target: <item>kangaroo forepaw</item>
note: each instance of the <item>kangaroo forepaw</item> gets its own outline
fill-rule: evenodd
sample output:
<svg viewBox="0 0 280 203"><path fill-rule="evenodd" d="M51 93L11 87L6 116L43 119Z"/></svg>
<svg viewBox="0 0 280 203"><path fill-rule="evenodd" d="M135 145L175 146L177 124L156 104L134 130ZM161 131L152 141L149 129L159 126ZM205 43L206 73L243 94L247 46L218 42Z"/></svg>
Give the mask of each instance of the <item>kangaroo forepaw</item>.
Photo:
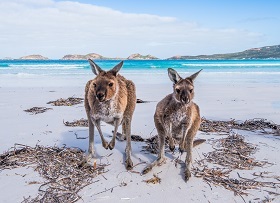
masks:
<svg viewBox="0 0 280 203"><path fill-rule="evenodd" d="M131 170L133 167L133 161L132 163L131 159L127 159L126 162L126 168L127 170Z"/></svg>
<svg viewBox="0 0 280 203"><path fill-rule="evenodd" d="M186 170L185 173L185 179L186 183L190 178L191 176L191 174L190 170Z"/></svg>
<svg viewBox="0 0 280 203"><path fill-rule="evenodd" d="M111 151L115 146L115 141L111 141L108 146Z"/></svg>

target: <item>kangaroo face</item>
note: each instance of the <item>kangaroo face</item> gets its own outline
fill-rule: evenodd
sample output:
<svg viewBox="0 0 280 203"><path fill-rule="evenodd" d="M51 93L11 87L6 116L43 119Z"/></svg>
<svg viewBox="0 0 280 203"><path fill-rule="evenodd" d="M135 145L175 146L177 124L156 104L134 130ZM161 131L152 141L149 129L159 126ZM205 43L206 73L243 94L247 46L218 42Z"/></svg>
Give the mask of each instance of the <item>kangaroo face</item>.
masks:
<svg viewBox="0 0 280 203"><path fill-rule="evenodd" d="M93 91L96 98L100 102L102 102L107 101L111 99L116 95L118 88L118 84L116 78L112 73L108 72L102 72L92 81L91 88Z"/></svg>
<svg viewBox="0 0 280 203"><path fill-rule="evenodd" d="M183 104L188 104L194 97L194 87L193 82L201 70L188 77L184 79L173 69L171 68L168 69L168 74L170 79L173 83L173 94L176 101L180 102Z"/></svg>
<svg viewBox="0 0 280 203"><path fill-rule="evenodd" d="M187 79L181 79L178 83L174 84L173 89L174 87L174 93L175 99L179 102L183 103L184 104L188 104L194 97L194 87L191 81Z"/></svg>
<svg viewBox="0 0 280 203"><path fill-rule="evenodd" d="M119 71L123 65L123 61L122 61L112 69L108 71L103 70L96 64L91 60L89 58L89 62L92 70L96 77L92 82L90 88L99 102L102 102L110 100L117 94L119 88L117 80L117 75Z"/></svg>

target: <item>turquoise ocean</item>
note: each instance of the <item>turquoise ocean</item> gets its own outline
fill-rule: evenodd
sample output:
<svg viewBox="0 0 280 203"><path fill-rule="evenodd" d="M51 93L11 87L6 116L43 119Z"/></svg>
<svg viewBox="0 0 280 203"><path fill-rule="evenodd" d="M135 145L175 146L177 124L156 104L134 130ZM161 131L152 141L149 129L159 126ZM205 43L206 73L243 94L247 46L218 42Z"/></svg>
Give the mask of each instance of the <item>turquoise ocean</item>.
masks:
<svg viewBox="0 0 280 203"><path fill-rule="evenodd" d="M239 81L253 83L271 83L280 84L280 60L125 60L123 68L121 70L121 75L128 75L132 79L137 79L141 81L150 82L157 80L157 82L166 80L167 72L167 68L173 68L181 74L186 76L203 68L202 77L210 82L222 83L230 81L238 82ZM37 78L39 77L46 78L63 77L61 78L73 77L73 76L77 78L92 77L92 73L88 61L84 60L0 60L0 78L4 79L7 81L11 78ZM96 60L95 62L101 67L107 71L121 61L118 60Z"/></svg>

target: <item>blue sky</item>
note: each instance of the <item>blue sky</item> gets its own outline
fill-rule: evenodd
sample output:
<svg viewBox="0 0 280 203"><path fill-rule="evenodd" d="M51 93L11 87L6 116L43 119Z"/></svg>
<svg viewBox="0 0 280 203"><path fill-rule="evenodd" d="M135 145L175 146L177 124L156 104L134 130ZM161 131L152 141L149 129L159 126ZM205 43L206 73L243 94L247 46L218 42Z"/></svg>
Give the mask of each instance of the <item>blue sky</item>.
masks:
<svg viewBox="0 0 280 203"><path fill-rule="evenodd" d="M67 54L78 54L97 53L110 57L126 57L132 53L151 54L161 58L165 58L176 55L192 55L236 52L255 47L280 44L279 34L280 30L280 1L238 0L233 1L211 0L150 1L144 0L140 1L124 0L80 0L74 1L52 0L0 0L0 42L1 46L0 53L0 58L7 57L15 58L25 55L38 53L51 58L59 58Z"/></svg>

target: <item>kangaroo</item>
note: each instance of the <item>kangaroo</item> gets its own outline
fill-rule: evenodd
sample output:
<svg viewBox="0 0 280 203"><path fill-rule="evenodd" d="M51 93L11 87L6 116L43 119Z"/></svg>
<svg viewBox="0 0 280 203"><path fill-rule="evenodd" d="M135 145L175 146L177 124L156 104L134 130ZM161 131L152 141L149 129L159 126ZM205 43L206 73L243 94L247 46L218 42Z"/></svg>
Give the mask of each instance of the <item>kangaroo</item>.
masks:
<svg viewBox="0 0 280 203"><path fill-rule="evenodd" d="M88 81L85 88L85 108L89 124L89 149L88 147L89 157L95 157L94 142L94 126L96 126L102 141L102 146L106 149L113 149L115 145L116 136L119 125L122 125L122 140L126 139L127 144L125 149L126 155L126 169L128 170L132 169L133 165L131 158L131 123L136 103L136 91L134 83L131 81L118 74L123 65L123 61L122 61L109 71L104 71L93 61L90 58L89 61L92 71L97 76L93 79ZM102 133L100 125L101 121L105 122L114 126L114 130L112 139L109 144L105 139Z"/></svg>
<svg viewBox="0 0 280 203"><path fill-rule="evenodd" d="M200 118L200 113L198 105L193 102L194 94L194 86L193 82L201 70L190 76L184 79L173 69L169 67L168 74L170 79L173 83L173 93L168 95L157 104L156 110L154 116L154 120L157 131L158 132L159 146L158 158L152 163L145 168L142 172L142 174L146 174L156 165L162 164L165 160L164 153L165 137L169 137L169 147L172 152L175 148L174 139L179 140L179 148L180 152L186 151L187 153L185 161L186 167L184 174L185 178L185 181L188 181L191 176L190 167L192 160L192 147L205 141L206 140L196 140L199 142L193 142L195 136L200 126L201 119Z"/></svg>

